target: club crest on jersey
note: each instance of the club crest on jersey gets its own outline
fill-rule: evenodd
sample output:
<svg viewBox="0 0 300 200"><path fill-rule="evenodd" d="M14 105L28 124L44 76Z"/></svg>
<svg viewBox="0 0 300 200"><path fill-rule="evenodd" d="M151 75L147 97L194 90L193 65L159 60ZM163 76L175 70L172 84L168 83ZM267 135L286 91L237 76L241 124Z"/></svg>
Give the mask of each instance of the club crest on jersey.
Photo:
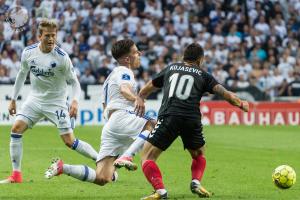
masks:
<svg viewBox="0 0 300 200"><path fill-rule="evenodd" d="M48 70L41 69L36 66L32 66L31 65L30 70L36 77L40 76L49 77L54 76L54 71L53 73L51 68L46 69Z"/></svg>
<svg viewBox="0 0 300 200"><path fill-rule="evenodd" d="M130 75L126 74L122 74L122 80L130 80Z"/></svg>
<svg viewBox="0 0 300 200"><path fill-rule="evenodd" d="M50 66L53 68L55 68L57 65L55 61L51 61Z"/></svg>

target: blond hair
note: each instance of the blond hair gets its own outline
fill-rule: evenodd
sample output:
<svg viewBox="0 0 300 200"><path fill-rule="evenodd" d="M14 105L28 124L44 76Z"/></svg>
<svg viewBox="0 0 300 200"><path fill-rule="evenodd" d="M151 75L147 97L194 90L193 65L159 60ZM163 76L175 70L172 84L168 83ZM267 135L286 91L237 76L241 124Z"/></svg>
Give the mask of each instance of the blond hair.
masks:
<svg viewBox="0 0 300 200"><path fill-rule="evenodd" d="M57 32L58 26L55 20L53 19L42 19L39 24L38 29L38 30L39 35L43 35L42 34L45 29L56 29Z"/></svg>

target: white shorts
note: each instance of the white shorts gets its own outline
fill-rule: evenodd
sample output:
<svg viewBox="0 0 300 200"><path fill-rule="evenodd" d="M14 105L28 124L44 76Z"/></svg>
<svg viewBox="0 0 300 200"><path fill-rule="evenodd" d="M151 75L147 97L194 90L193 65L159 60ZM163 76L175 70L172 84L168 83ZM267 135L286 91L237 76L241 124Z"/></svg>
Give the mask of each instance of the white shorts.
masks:
<svg viewBox="0 0 300 200"><path fill-rule="evenodd" d="M111 156L116 157L123 154L137 137L144 127L148 120L151 120L151 118L145 117L139 117L134 113L129 111L123 110L118 110L113 113L110 117L108 121L104 126L102 130L100 149L97 159L97 162L101 160L106 157Z"/></svg>
<svg viewBox="0 0 300 200"><path fill-rule="evenodd" d="M50 104L45 104L38 102L30 100L27 101L23 103L21 110L17 113L17 117L16 120L21 120L28 124L28 128L32 128L37 122L44 118L45 118L54 124L55 124L58 129L60 129L60 133L62 134L67 133L71 133L73 132L71 128L71 122L70 118L67 104L59 106Z"/></svg>

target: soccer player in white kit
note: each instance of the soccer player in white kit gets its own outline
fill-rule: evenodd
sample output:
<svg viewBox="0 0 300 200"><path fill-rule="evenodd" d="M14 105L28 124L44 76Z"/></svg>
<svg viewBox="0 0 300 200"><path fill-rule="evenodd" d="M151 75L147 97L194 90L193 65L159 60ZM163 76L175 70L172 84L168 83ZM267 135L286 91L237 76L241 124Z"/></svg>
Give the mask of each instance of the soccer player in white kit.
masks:
<svg viewBox="0 0 300 200"><path fill-rule="evenodd" d="M97 168L94 170L84 165L73 165L65 164L59 159L54 162L45 173L45 178L51 178L62 174L66 174L77 179L94 183L102 186L116 178L115 167L124 167L130 170L136 170L136 165L132 161L132 156L142 148L146 138L155 125L156 121L144 116L139 116L140 113L134 113L135 105L142 105L142 107L136 108L143 112L145 106L139 101L143 101L137 94L137 86L132 69L137 69L140 65L140 53L132 40L128 39L124 39L116 42L112 47L112 55L118 62L120 66L116 67L106 80L103 86L103 94L102 102L105 110L104 114L108 121L104 126L102 132L100 149L97 160ZM118 160L118 156L121 156Z"/></svg>
<svg viewBox="0 0 300 200"><path fill-rule="evenodd" d="M17 76L13 91L12 100L9 106L9 113L12 115L16 114L16 100L27 76L30 71L31 91L28 97L22 106L22 108L18 113L11 130L10 153L13 168L12 175L0 182L1 183L22 183L21 163L23 150L22 139L23 133L37 123L40 119L45 118L55 124L59 131L62 139L67 146L75 150L85 156L96 160L97 156L97 152L87 143L75 138L71 126L70 117L76 117L78 106L78 101L81 91L80 85L69 57L65 51L55 45L57 30L57 24L52 20L44 19L39 24L38 30L40 42L27 47L23 50L21 61L21 68ZM69 112L67 104L67 82L71 83L73 96Z"/></svg>

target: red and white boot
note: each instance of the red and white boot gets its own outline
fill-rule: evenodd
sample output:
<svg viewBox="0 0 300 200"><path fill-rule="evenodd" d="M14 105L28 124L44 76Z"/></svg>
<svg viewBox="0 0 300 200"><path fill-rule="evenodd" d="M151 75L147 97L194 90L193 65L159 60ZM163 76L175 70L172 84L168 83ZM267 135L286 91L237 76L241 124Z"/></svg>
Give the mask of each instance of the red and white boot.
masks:
<svg viewBox="0 0 300 200"><path fill-rule="evenodd" d="M63 172L63 161L61 159L57 158L56 158L52 160L52 163L48 169L46 170L45 174L45 178L50 179L55 176L58 176L62 174Z"/></svg>
<svg viewBox="0 0 300 200"><path fill-rule="evenodd" d="M124 167L128 170L130 171L134 171L137 170L137 166L136 164L131 161L133 161L132 157L121 156L121 157L115 160L114 165L116 168L120 168Z"/></svg>
<svg viewBox="0 0 300 200"><path fill-rule="evenodd" d="M0 184L17 183L22 183L22 173L19 171L13 171L11 176L10 176L6 179L0 181Z"/></svg>

